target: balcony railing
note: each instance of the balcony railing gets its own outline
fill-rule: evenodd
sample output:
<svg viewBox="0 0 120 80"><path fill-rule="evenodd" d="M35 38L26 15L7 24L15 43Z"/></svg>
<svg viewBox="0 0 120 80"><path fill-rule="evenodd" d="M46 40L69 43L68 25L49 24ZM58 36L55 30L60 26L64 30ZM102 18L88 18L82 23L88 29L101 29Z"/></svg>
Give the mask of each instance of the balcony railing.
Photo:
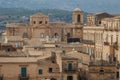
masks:
<svg viewBox="0 0 120 80"><path fill-rule="evenodd" d="M108 42L104 42L104 45L110 45L110 43Z"/></svg>
<svg viewBox="0 0 120 80"><path fill-rule="evenodd" d="M92 73L101 73L100 70L94 69L89 69L89 72ZM110 73L111 74L116 72L114 71L113 71L110 69L104 69L104 72L102 73Z"/></svg>
<svg viewBox="0 0 120 80"><path fill-rule="evenodd" d="M19 80L29 80L29 75L26 75L24 76L20 74L19 76Z"/></svg>
<svg viewBox="0 0 120 80"><path fill-rule="evenodd" d="M120 30L116 27L108 27L110 28L107 27L103 28L107 31L117 31Z"/></svg>
<svg viewBox="0 0 120 80"><path fill-rule="evenodd" d="M3 80L3 74L0 74L0 80Z"/></svg>
<svg viewBox="0 0 120 80"><path fill-rule="evenodd" d="M77 72L77 69L73 69L69 70L67 69L62 70L67 73L73 73Z"/></svg>
<svg viewBox="0 0 120 80"><path fill-rule="evenodd" d="M93 44L94 46L95 42L92 40L83 40L83 43L86 44Z"/></svg>

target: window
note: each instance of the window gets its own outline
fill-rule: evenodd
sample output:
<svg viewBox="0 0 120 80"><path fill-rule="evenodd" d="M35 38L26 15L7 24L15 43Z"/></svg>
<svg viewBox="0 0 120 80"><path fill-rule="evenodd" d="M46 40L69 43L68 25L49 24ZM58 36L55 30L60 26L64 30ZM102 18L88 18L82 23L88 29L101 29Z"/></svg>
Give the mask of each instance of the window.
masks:
<svg viewBox="0 0 120 80"><path fill-rule="evenodd" d="M72 63L69 63L68 66L68 70L71 71L72 69Z"/></svg>
<svg viewBox="0 0 120 80"><path fill-rule="evenodd" d="M116 78L119 78L119 72L116 72Z"/></svg>
<svg viewBox="0 0 120 80"><path fill-rule="evenodd" d="M18 41L16 44L15 42L15 47L18 48L19 46Z"/></svg>
<svg viewBox="0 0 120 80"><path fill-rule="evenodd" d="M33 21L33 24L36 24L36 21Z"/></svg>
<svg viewBox="0 0 120 80"><path fill-rule="evenodd" d="M24 38L28 38L28 35L25 31L22 36Z"/></svg>
<svg viewBox="0 0 120 80"><path fill-rule="evenodd" d="M1 68L2 69L0 64L0 75L2 72Z"/></svg>
<svg viewBox="0 0 120 80"><path fill-rule="evenodd" d="M57 38L58 37L58 33L54 33L54 37Z"/></svg>
<svg viewBox="0 0 120 80"><path fill-rule="evenodd" d="M27 68L25 67L21 67L21 75L22 77L26 77L27 75Z"/></svg>
<svg viewBox="0 0 120 80"><path fill-rule="evenodd" d="M52 59L52 63L55 63L54 59L53 61Z"/></svg>
<svg viewBox="0 0 120 80"><path fill-rule="evenodd" d="M39 24L42 24L42 21L39 21Z"/></svg>
<svg viewBox="0 0 120 80"><path fill-rule="evenodd" d="M49 80L56 80L56 78L52 78Z"/></svg>
<svg viewBox="0 0 120 80"><path fill-rule="evenodd" d="M73 76L67 76L67 80L73 80Z"/></svg>
<svg viewBox="0 0 120 80"><path fill-rule="evenodd" d="M99 21L99 24L101 24L101 21Z"/></svg>
<svg viewBox="0 0 120 80"><path fill-rule="evenodd" d="M67 33L67 38L70 38L70 33Z"/></svg>
<svg viewBox="0 0 120 80"><path fill-rule="evenodd" d="M116 35L116 41L118 44L118 35Z"/></svg>
<svg viewBox="0 0 120 80"><path fill-rule="evenodd" d="M49 22L45 21L45 25L46 24Z"/></svg>
<svg viewBox="0 0 120 80"><path fill-rule="evenodd" d="M113 35L111 35L111 44L113 44Z"/></svg>
<svg viewBox="0 0 120 80"><path fill-rule="evenodd" d="M49 68L49 73L52 73L52 68Z"/></svg>
<svg viewBox="0 0 120 80"><path fill-rule="evenodd" d="M7 48L6 51L9 52L10 52L10 48Z"/></svg>
<svg viewBox="0 0 120 80"><path fill-rule="evenodd" d="M44 38L44 33L40 33L40 38Z"/></svg>
<svg viewBox="0 0 120 80"><path fill-rule="evenodd" d="M80 22L80 13L77 17L77 22Z"/></svg>
<svg viewBox="0 0 120 80"><path fill-rule="evenodd" d="M104 74L104 70L101 69L99 72L100 74Z"/></svg>
<svg viewBox="0 0 120 80"><path fill-rule="evenodd" d="M38 72L39 76L40 75L43 73L42 69L39 69Z"/></svg>

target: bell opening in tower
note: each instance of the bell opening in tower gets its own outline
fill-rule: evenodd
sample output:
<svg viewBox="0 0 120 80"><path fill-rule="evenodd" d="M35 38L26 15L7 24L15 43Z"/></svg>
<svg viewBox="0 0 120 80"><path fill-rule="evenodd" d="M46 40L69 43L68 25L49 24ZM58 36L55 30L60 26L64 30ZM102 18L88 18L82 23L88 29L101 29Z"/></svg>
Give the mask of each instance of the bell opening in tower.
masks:
<svg viewBox="0 0 120 80"><path fill-rule="evenodd" d="M77 20L78 24L80 21L80 17L81 17L79 13L77 16Z"/></svg>

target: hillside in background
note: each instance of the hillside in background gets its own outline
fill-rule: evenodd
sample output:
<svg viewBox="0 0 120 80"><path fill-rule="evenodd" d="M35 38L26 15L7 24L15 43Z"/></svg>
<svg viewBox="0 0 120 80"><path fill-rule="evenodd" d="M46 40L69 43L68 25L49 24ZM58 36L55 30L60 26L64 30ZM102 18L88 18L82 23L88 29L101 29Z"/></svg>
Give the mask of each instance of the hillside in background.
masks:
<svg viewBox="0 0 120 80"><path fill-rule="evenodd" d="M68 23L72 22L72 11L63 10L57 9L45 9L35 10L31 10L20 8L0 8L0 29L5 29L5 24L8 22L23 22L28 23L29 21L30 16L36 13L42 13L49 16L50 21L53 22L59 21L68 22ZM85 17L87 14L88 13L85 13Z"/></svg>

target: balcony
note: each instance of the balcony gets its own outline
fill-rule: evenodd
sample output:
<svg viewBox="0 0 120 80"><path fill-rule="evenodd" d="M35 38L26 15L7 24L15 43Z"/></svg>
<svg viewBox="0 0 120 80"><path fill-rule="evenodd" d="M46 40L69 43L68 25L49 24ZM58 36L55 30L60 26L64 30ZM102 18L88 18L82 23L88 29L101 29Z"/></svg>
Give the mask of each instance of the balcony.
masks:
<svg viewBox="0 0 120 80"><path fill-rule="evenodd" d="M69 73L73 73L77 72L77 69L67 70L69 69L64 69L63 72Z"/></svg>
<svg viewBox="0 0 120 80"><path fill-rule="evenodd" d="M84 45L85 44L89 44L94 45L96 43L92 40L83 40Z"/></svg>
<svg viewBox="0 0 120 80"><path fill-rule="evenodd" d="M118 28L116 27L104 27L104 30L107 31L118 31Z"/></svg>
<svg viewBox="0 0 120 80"><path fill-rule="evenodd" d="M29 75L26 75L24 76L20 74L19 76L19 80L29 80Z"/></svg>
<svg viewBox="0 0 120 80"><path fill-rule="evenodd" d="M104 42L104 45L109 46L111 44L108 42Z"/></svg>
<svg viewBox="0 0 120 80"><path fill-rule="evenodd" d="M97 69L99 70L95 69L89 69L90 74L91 73L95 73L96 75L96 73L103 74L107 74L105 73L109 74L107 73L112 74L116 72L114 71L113 71L110 69L104 69L103 73L102 70Z"/></svg>
<svg viewBox="0 0 120 80"><path fill-rule="evenodd" d="M3 76L4 75L0 74L0 80L3 80Z"/></svg>

